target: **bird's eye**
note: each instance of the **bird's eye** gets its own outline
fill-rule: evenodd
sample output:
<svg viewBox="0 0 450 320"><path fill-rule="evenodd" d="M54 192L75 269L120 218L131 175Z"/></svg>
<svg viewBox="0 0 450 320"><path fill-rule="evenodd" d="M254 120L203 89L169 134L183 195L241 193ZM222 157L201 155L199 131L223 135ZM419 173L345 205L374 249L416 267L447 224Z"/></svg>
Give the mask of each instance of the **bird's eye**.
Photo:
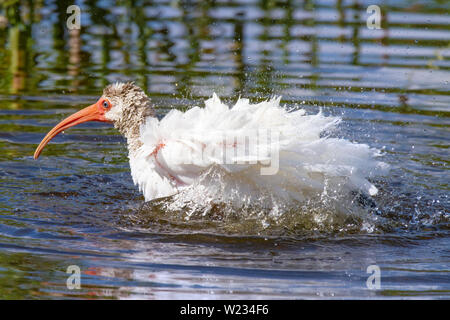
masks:
<svg viewBox="0 0 450 320"><path fill-rule="evenodd" d="M106 109L108 109L110 106L109 102L105 100L104 102L103 100L102 106Z"/></svg>

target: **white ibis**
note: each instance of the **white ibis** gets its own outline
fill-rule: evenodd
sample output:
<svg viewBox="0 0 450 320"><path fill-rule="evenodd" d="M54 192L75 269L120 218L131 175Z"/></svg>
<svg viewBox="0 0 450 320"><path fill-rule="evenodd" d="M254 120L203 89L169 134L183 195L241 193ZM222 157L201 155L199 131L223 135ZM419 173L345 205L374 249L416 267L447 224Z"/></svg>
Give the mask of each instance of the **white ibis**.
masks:
<svg viewBox="0 0 450 320"><path fill-rule="evenodd" d="M111 122L127 140L132 178L143 193L146 201L181 193L185 190L191 200L202 198L208 200L256 201L263 196L275 197L284 201L303 201L310 197L335 192L357 192L371 196L377 194L377 188L366 179L381 172L385 164L376 160L379 152L366 145L332 137L328 134L341 120L335 117L325 116L321 112L308 116L304 110L288 110L279 106L280 98L276 98L256 104L250 104L247 99L241 99L231 108L221 102L215 94L205 102L205 108L194 107L185 112L173 109L161 120L157 119L150 100L141 88L132 83L117 83L106 86L101 97L96 103L81 110L63 120L46 135L35 151L34 158L37 159L47 143L60 132L78 124L89 121Z"/></svg>

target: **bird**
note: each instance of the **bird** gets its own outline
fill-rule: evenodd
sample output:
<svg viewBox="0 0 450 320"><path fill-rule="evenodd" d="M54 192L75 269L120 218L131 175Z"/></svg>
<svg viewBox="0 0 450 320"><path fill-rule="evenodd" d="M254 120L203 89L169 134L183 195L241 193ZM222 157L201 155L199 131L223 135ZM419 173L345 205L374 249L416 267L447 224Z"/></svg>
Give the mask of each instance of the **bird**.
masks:
<svg viewBox="0 0 450 320"><path fill-rule="evenodd" d="M342 118L323 114L323 110L312 114L298 107L288 108L280 105L281 97L276 96L253 105L248 99L240 97L232 108L222 102L215 93L205 101L204 107L194 106L183 112L174 108L159 120L151 100L141 88L132 82L116 82L108 85L97 102L64 119L46 134L34 153L34 159L38 158L46 145L57 135L68 128L89 121L110 122L126 139L131 174L134 184L138 186L147 202L157 199L177 196L182 203L202 204L213 202L223 202L237 207L254 203L273 205L274 198L279 203L303 203L312 198L332 197L337 194L349 195L356 193L371 198L379 191L370 179L385 172L388 166L379 159L381 152L364 144L337 137L333 135Z"/></svg>

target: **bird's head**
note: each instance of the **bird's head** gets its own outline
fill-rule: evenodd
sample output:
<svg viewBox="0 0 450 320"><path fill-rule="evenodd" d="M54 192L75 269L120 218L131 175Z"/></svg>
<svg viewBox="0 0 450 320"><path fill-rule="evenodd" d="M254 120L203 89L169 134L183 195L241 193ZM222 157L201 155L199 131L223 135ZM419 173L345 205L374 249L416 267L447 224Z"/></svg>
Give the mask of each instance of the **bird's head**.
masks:
<svg viewBox="0 0 450 320"><path fill-rule="evenodd" d="M128 139L139 133L140 124L149 116L154 116L154 111L150 104L150 100L142 89L131 82L127 83L118 83L109 85L104 89L103 94L97 102L79 111L64 119L51 130L46 135L37 148L34 154L34 159L37 159L48 142L61 132L73 126L90 121L110 122Z"/></svg>

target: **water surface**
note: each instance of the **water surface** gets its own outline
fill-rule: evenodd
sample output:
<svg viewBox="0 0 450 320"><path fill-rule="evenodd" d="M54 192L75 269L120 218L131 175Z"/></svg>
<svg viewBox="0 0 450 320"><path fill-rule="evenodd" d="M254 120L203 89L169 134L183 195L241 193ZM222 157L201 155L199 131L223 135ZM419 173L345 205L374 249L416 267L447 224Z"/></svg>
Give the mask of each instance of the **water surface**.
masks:
<svg viewBox="0 0 450 320"><path fill-rule="evenodd" d="M381 31L366 28L367 8L374 1L300 1L246 0L216 1L80 1L82 30L69 32L66 27L66 9L73 1L10 1L10 6L0 5L0 253L0 298L165 298L169 299L350 298L450 298L449 208L450 72L450 5L445 1L378 1L383 17ZM90 123L73 128L53 139L37 162L31 157L42 137L61 119L96 100L106 84L119 80L132 80L145 89L153 101L160 118L173 108L182 110L200 104L214 92L231 104L240 96L256 101L282 94L282 105L343 117L338 135L383 150L383 160L392 167L389 174L374 181L381 192L375 197L376 206L368 220L347 219L342 221L284 219L283 223L262 228L248 222L231 225L199 218L189 220L169 214L159 203L146 204L131 180L124 140L110 124ZM67 290L67 266L78 265L82 271L81 290ZM369 290L366 284L370 264L381 268L381 289Z"/></svg>

